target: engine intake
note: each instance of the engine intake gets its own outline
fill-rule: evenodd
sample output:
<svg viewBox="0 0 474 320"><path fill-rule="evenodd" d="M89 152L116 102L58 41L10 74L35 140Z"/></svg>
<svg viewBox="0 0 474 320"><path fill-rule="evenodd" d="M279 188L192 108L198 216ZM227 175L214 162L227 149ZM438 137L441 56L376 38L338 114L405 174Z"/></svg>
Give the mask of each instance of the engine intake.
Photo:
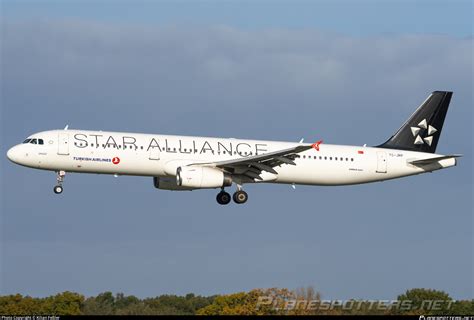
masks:
<svg viewBox="0 0 474 320"><path fill-rule="evenodd" d="M176 183L178 186L192 188L215 188L231 186L232 184L232 178L229 174L222 171L218 169L214 168L199 166L186 166L184 167L178 167L176 173Z"/></svg>

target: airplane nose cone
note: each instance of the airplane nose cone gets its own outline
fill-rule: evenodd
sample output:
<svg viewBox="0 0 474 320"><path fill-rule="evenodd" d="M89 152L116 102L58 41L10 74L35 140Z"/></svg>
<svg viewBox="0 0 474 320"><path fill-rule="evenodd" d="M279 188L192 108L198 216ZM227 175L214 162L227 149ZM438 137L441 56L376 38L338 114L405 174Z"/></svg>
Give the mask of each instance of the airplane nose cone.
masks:
<svg viewBox="0 0 474 320"><path fill-rule="evenodd" d="M15 145L14 147L10 148L7 152L7 158L11 161L15 163L17 162L18 156L18 150Z"/></svg>

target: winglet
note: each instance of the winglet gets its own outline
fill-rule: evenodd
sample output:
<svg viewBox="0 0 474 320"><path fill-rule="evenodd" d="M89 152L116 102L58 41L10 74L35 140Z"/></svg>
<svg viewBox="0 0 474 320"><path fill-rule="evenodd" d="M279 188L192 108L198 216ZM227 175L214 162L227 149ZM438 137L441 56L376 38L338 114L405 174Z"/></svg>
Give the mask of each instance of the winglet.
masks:
<svg viewBox="0 0 474 320"><path fill-rule="evenodd" d="M320 147L320 144L324 143L322 142L324 141L320 140L316 142L311 145L312 147L313 148L317 151L319 151Z"/></svg>

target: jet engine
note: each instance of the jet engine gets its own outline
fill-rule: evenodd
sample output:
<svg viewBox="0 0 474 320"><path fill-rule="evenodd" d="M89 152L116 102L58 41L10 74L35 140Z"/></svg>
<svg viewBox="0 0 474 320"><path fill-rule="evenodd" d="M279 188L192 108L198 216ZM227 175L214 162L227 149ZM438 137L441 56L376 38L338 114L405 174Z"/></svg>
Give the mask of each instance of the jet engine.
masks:
<svg viewBox="0 0 474 320"><path fill-rule="evenodd" d="M176 184L181 187L196 188L215 188L231 186L232 184L232 179L231 175L224 172L218 169L209 167L199 166L185 166L183 167L178 167L176 173Z"/></svg>

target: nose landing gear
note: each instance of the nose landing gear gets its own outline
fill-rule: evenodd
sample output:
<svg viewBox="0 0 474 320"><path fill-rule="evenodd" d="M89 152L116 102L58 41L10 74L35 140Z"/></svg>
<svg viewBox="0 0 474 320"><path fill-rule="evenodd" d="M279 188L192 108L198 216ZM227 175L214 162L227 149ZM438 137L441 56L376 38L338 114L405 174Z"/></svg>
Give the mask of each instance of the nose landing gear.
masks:
<svg viewBox="0 0 474 320"><path fill-rule="evenodd" d="M62 183L64 182L64 178L66 173L65 171L58 171L57 174L57 184L53 189L54 193L57 194L61 194L63 191Z"/></svg>

